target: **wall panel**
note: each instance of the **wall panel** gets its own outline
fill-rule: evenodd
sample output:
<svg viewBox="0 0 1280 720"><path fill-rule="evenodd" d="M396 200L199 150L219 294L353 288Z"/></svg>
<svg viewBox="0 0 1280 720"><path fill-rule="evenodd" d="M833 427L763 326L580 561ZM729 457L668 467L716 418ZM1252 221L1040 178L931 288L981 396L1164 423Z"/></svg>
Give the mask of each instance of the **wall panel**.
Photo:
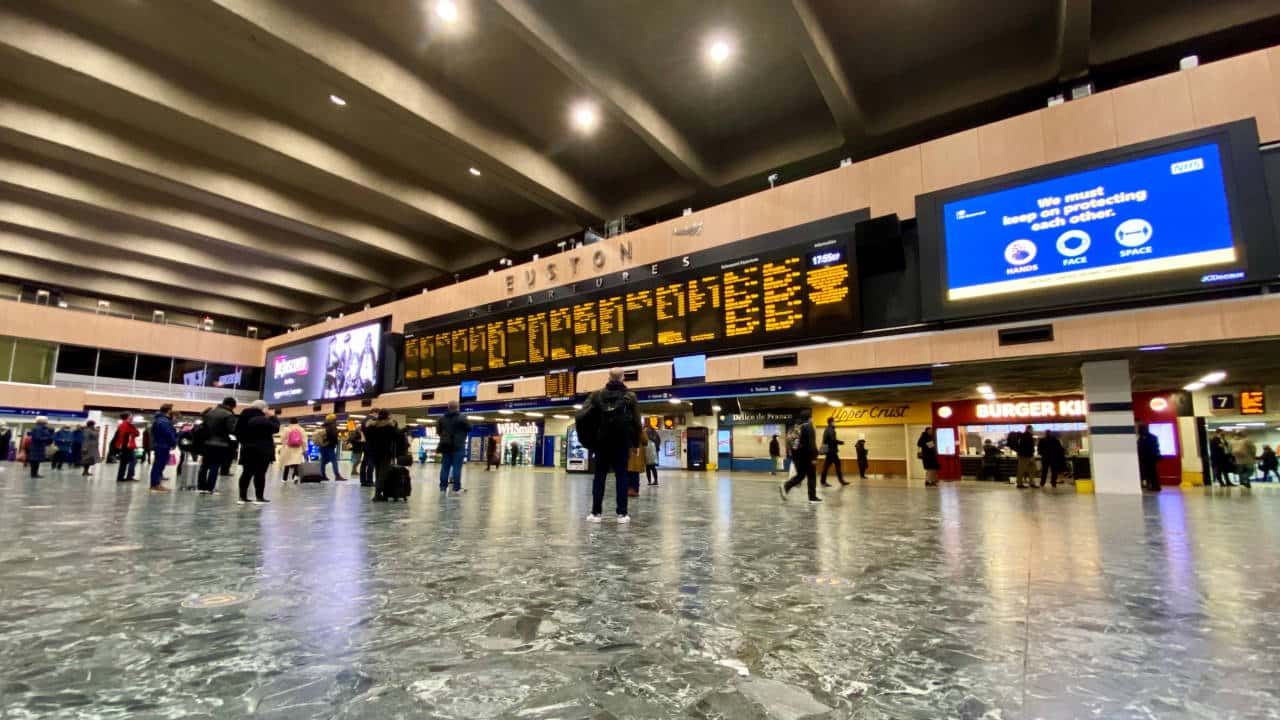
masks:
<svg viewBox="0 0 1280 720"><path fill-rule="evenodd" d="M1112 98L1119 146L1134 144L1192 130L1196 125L1189 84L1186 73L1180 72L1125 86L1104 93Z"/></svg>
<svg viewBox="0 0 1280 720"><path fill-rule="evenodd" d="M1101 93L1089 97L1045 109L1042 113L1045 158L1047 162L1055 162L1114 148L1118 146L1114 103L1113 95Z"/></svg>
<svg viewBox="0 0 1280 720"><path fill-rule="evenodd" d="M982 177L987 178L1018 171L1041 165L1046 162L1042 111L1036 111L980 127L978 131L979 153L979 165Z"/></svg>
<svg viewBox="0 0 1280 720"><path fill-rule="evenodd" d="M922 161L922 188L925 193L957 186L978 180L982 177L980 168L978 131L973 129L931 141L921 145Z"/></svg>
<svg viewBox="0 0 1280 720"><path fill-rule="evenodd" d="M1262 143L1280 139L1280 110L1277 105L1276 84L1266 51L1258 51L1205 65L1187 72L1196 126L1204 127L1256 116Z"/></svg>

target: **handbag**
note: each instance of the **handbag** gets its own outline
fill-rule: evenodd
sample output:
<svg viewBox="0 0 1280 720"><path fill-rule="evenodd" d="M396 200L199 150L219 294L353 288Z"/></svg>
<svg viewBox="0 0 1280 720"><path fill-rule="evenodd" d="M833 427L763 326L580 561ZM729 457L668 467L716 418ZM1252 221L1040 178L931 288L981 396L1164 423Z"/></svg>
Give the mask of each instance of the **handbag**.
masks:
<svg viewBox="0 0 1280 720"><path fill-rule="evenodd" d="M628 472L641 472L645 470L644 453L643 448L637 447L631 449L628 459L627 468Z"/></svg>

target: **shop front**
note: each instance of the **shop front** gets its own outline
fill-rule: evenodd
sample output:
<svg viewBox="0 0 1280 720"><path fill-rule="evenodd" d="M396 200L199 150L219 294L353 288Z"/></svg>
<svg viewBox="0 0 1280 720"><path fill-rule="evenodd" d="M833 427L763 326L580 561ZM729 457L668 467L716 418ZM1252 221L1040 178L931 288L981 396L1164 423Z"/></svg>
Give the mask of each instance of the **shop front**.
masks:
<svg viewBox="0 0 1280 720"><path fill-rule="evenodd" d="M1195 421L1193 417L1180 418L1181 414L1190 414L1192 409L1181 402L1186 394L1171 391L1133 393L1133 412L1137 423L1146 424L1159 442L1161 457L1156 469L1162 486L1180 486L1184 479L1183 455L1185 446L1194 459L1197 454L1195 448ZM1195 472L1193 479L1199 480L1199 473Z"/></svg>
<svg viewBox="0 0 1280 720"><path fill-rule="evenodd" d="M883 403L879 404L854 404L838 407L815 407L813 419L819 445L829 418L834 420L838 440L845 443L839 447L842 470L846 476L858 477L856 448L857 442L862 441L868 453L868 476L923 478L923 469L915 454L916 441L921 431L929 424L931 409L928 403Z"/></svg>
<svg viewBox="0 0 1280 720"><path fill-rule="evenodd" d="M1016 475L1016 454L1009 445L1010 434L1023 432L1029 424L1038 439L1047 431L1054 431L1066 450L1068 471L1071 477L1085 479L1091 477L1088 425L1086 421L1087 405L1082 395L1044 397L1000 398L993 400L963 400L935 403L932 412L939 453L939 478L944 480L975 479L983 477L984 445L989 440L1000 452L995 480L1008 480Z"/></svg>
<svg viewBox="0 0 1280 720"><path fill-rule="evenodd" d="M776 436L782 448L789 427L800 421L798 409L719 414L716 444L717 465L721 470L767 472L774 468L769 451L771 439Z"/></svg>
<svg viewBox="0 0 1280 720"><path fill-rule="evenodd" d="M523 421L519 422L500 422L495 425L499 439L498 443L502 464L510 466L524 466L540 464L542 425L541 421Z"/></svg>

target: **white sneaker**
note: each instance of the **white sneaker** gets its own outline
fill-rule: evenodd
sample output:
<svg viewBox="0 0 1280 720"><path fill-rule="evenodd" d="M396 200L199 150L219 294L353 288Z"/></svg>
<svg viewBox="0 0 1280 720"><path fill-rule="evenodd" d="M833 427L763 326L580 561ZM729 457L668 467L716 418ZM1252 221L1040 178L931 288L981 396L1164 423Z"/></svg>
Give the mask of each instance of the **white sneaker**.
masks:
<svg viewBox="0 0 1280 720"><path fill-rule="evenodd" d="M631 519L629 515L619 515L617 518L617 522L620 524L626 524L631 522Z"/></svg>
<svg viewBox="0 0 1280 720"><path fill-rule="evenodd" d="M595 514L589 514L586 518L588 522L593 523L597 523L597 524L602 522L602 516Z"/></svg>

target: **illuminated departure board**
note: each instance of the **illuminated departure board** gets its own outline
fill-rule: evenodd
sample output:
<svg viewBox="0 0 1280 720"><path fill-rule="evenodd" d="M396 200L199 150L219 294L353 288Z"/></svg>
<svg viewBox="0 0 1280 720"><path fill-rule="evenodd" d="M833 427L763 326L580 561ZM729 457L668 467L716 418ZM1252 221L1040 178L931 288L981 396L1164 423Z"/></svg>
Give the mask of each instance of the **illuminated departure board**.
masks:
<svg viewBox="0 0 1280 720"><path fill-rule="evenodd" d="M528 360L528 341L527 316L516 316L506 320L506 367L515 367L527 364Z"/></svg>
<svg viewBox="0 0 1280 720"><path fill-rule="evenodd" d="M468 338L468 333L466 328L455 329L451 333L451 347L452 355L451 372L456 375L465 374L468 370L469 355Z"/></svg>
<svg viewBox="0 0 1280 720"><path fill-rule="evenodd" d="M556 370L548 373L545 378L546 396L553 399L568 398L573 396L576 392L575 383L576 379L574 372L567 370Z"/></svg>
<svg viewBox="0 0 1280 720"><path fill-rule="evenodd" d="M598 310L599 324L599 351L601 355L615 354L624 351L626 342L625 301L623 296L613 296L599 300Z"/></svg>
<svg viewBox="0 0 1280 720"><path fill-rule="evenodd" d="M527 357L529 364L533 365L545 363L549 355L548 316L544 313L539 313L528 316L527 323L528 350Z"/></svg>
<svg viewBox="0 0 1280 720"><path fill-rule="evenodd" d="M724 271L722 275L724 319L724 338L733 339L759 332L761 322L760 266L758 262L750 262Z"/></svg>
<svg viewBox="0 0 1280 720"><path fill-rule="evenodd" d="M846 260L847 252L844 248L834 247L807 255L808 267L805 280L809 307L808 314L811 327L819 329L826 327L844 327L854 322L853 306L850 301L850 270Z"/></svg>
<svg viewBox="0 0 1280 720"><path fill-rule="evenodd" d="M435 334L435 368L437 376L448 376L452 374L452 340L449 332Z"/></svg>
<svg viewBox="0 0 1280 720"><path fill-rule="evenodd" d="M448 323L411 323L406 332L415 336L405 341L406 381L423 385L432 380L501 377L501 372L555 372L577 363L585 367L623 361L637 361L847 336L858 331L856 274L846 236L778 246L763 241L733 257L722 250L708 251L700 264L680 257L636 271L634 279L618 276L592 287L548 291L545 300L530 295L459 314Z"/></svg>
<svg viewBox="0 0 1280 720"><path fill-rule="evenodd" d="M722 307L720 277L715 275L693 278L686 283L687 317L688 335L690 342L703 342L719 339L722 326Z"/></svg>
<svg viewBox="0 0 1280 720"><path fill-rule="evenodd" d="M763 263L761 267L762 301L764 329L766 333L787 331L800 328L804 320L801 258L797 255Z"/></svg>
<svg viewBox="0 0 1280 720"><path fill-rule="evenodd" d="M417 380L419 376L418 351L418 345L417 338L405 339L404 348L405 370L405 378L406 382L411 382Z"/></svg>
<svg viewBox="0 0 1280 720"><path fill-rule="evenodd" d="M683 281L658 287L655 294L657 333L658 343L663 346L680 345L686 343L686 317L687 313L685 289Z"/></svg>
<svg viewBox="0 0 1280 720"><path fill-rule="evenodd" d="M468 354L469 360L469 372L474 373L485 372L488 368L488 361L486 327L482 325L474 325L469 328Z"/></svg>
<svg viewBox="0 0 1280 720"><path fill-rule="evenodd" d="M572 308L568 307L552 308L548 313L550 344L550 360L555 361L571 360L574 356L574 328Z"/></svg>
<svg viewBox="0 0 1280 720"><path fill-rule="evenodd" d="M593 300L592 302L578 303L573 306L573 319L574 353L576 357L592 357L598 355L599 339L599 325L596 304Z"/></svg>
<svg viewBox="0 0 1280 720"><path fill-rule="evenodd" d="M627 349L632 351L652 348L657 341L657 333L655 320L654 293L653 289L645 289L626 293L626 319Z"/></svg>
<svg viewBox="0 0 1280 720"><path fill-rule="evenodd" d="M430 334L417 338L419 363L419 377L422 379L430 378L435 376L434 358L434 335Z"/></svg>
<svg viewBox="0 0 1280 720"><path fill-rule="evenodd" d="M500 320L486 324L487 354L489 370L506 368L506 332L504 323Z"/></svg>

